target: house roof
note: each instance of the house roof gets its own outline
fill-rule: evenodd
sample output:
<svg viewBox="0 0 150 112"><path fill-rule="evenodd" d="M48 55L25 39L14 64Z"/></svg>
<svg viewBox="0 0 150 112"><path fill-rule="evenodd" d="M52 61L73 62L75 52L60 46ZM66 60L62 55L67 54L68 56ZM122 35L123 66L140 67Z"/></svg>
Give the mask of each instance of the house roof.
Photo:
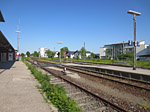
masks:
<svg viewBox="0 0 150 112"><path fill-rule="evenodd" d="M5 37L1 31L0 32L0 51L3 52L8 51L10 49L14 50L14 49L7 39Z"/></svg>
<svg viewBox="0 0 150 112"><path fill-rule="evenodd" d="M87 51L87 53L92 53L89 51Z"/></svg>
<svg viewBox="0 0 150 112"><path fill-rule="evenodd" d="M68 51L67 53L73 54L75 51Z"/></svg>
<svg viewBox="0 0 150 112"><path fill-rule="evenodd" d="M5 21L1 12L0 10L0 22L5 22Z"/></svg>
<svg viewBox="0 0 150 112"><path fill-rule="evenodd" d="M80 55L81 52L77 50L75 51L68 51L68 53L72 54L79 53ZM89 51L87 51L87 53L92 53Z"/></svg>

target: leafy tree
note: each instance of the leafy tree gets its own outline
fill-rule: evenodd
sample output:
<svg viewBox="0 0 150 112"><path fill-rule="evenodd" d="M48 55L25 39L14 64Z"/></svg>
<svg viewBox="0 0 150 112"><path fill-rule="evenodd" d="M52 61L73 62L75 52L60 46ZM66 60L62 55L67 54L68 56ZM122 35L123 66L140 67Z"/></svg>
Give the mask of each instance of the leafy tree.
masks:
<svg viewBox="0 0 150 112"><path fill-rule="evenodd" d="M83 46L80 51L81 53L81 58L85 58L84 57L86 58L86 48L85 50Z"/></svg>
<svg viewBox="0 0 150 112"><path fill-rule="evenodd" d="M90 57L93 58L95 58L95 54L93 53L91 53Z"/></svg>
<svg viewBox="0 0 150 112"><path fill-rule="evenodd" d="M62 47L60 53L61 51L61 58L64 54L64 49Z"/></svg>
<svg viewBox="0 0 150 112"><path fill-rule="evenodd" d="M48 58L53 58L55 54L56 53L52 52L49 48L46 52L48 56Z"/></svg>
<svg viewBox="0 0 150 112"><path fill-rule="evenodd" d="M61 49L61 57L63 57L64 53L69 51L68 47L64 47L62 48Z"/></svg>
<svg viewBox="0 0 150 112"><path fill-rule="evenodd" d="M23 53L21 53L21 57L24 57L26 55Z"/></svg>
<svg viewBox="0 0 150 112"><path fill-rule="evenodd" d="M27 57L30 57L30 52L28 50L26 53Z"/></svg>
<svg viewBox="0 0 150 112"><path fill-rule="evenodd" d="M40 54L36 51L34 51L33 55L34 57L38 57L39 55Z"/></svg>
<svg viewBox="0 0 150 112"><path fill-rule="evenodd" d="M64 52L68 52L69 51L68 47L63 47Z"/></svg>

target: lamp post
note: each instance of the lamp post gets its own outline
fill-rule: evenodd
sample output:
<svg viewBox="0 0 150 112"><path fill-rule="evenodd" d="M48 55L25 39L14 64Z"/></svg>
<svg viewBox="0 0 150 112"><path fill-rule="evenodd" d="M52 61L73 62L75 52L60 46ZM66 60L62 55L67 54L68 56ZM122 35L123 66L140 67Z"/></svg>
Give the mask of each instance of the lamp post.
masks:
<svg viewBox="0 0 150 112"><path fill-rule="evenodd" d="M84 63L85 61L86 54L85 51L85 40L84 42Z"/></svg>
<svg viewBox="0 0 150 112"><path fill-rule="evenodd" d="M134 43L133 41L134 49L134 55L133 66L133 70L136 70L136 21L135 16L140 16L141 14L141 13L130 10L129 9L128 13L133 15L134 25Z"/></svg>
<svg viewBox="0 0 150 112"><path fill-rule="evenodd" d="M20 34L19 28L19 24L17 27L17 32L16 30L17 36L17 48L19 54L19 32Z"/></svg>
<svg viewBox="0 0 150 112"><path fill-rule="evenodd" d="M61 49L60 47L60 52L59 56L60 62L61 64ZM63 42L57 42L57 44L63 44Z"/></svg>

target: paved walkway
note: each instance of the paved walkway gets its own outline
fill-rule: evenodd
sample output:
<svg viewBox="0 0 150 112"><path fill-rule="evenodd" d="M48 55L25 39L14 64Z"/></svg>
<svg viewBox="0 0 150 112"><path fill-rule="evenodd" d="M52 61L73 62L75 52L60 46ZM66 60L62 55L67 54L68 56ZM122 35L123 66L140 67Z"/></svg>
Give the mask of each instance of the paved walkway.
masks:
<svg viewBox="0 0 150 112"><path fill-rule="evenodd" d="M31 74L29 70L27 70L27 67L20 61L18 61L14 63L14 65L9 69L0 69L0 112L51 112L51 111L48 105L44 100L42 96L35 86L38 84L37 82Z"/></svg>
<svg viewBox="0 0 150 112"><path fill-rule="evenodd" d="M146 75L150 75L150 70L143 69L137 68L136 67L136 71L135 69L134 71L132 67L121 67L117 66L105 65L87 65L73 64L67 64L65 65L78 66L90 67L94 67L106 69L114 70L127 72L141 74Z"/></svg>

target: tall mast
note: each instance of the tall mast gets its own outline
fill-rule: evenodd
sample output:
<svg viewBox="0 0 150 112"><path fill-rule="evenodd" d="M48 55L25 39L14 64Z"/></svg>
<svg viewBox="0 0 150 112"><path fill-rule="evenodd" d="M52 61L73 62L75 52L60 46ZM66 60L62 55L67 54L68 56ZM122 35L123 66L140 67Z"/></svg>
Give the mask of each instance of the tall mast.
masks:
<svg viewBox="0 0 150 112"><path fill-rule="evenodd" d="M17 36L17 49L19 53L19 32L20 34L19 28L20 20L19 23L17 26L17 32L16 30Z"/></svg>

